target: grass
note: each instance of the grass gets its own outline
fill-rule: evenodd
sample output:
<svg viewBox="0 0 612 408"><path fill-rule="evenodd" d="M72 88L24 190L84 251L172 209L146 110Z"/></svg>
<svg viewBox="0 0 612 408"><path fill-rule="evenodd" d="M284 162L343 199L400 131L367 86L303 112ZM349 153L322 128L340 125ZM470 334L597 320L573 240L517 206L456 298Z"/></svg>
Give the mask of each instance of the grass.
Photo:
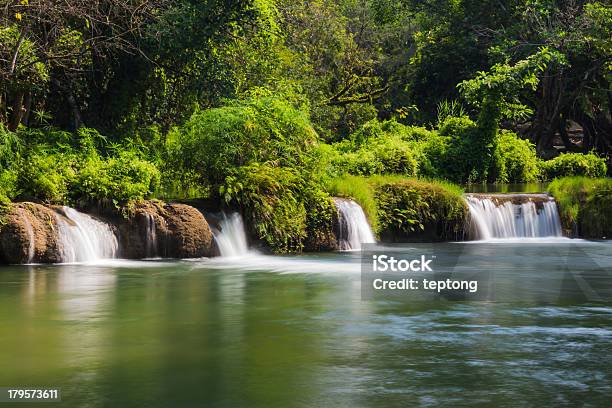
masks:
<svg viewBox="0 0 612 408"><path fill-rule="evenodd" d="M327 182L326 187L326 191L333 196L353 199L362 207L367 217L374 232L377 232L379 227L378 212L378 208L373 189L367 178L358 176L347 175L334 178Z"/></svg>
<svg viewBox="0 0 612 408"><path fill-rule="evenodd" d="M576 225L580 235L586 238L610 238L612 234L612 178L600 178L596 179L579 176L554 179L548 187L548 191L554 196L558 204L561 220L565 229L573 230Z"/></svg>
<svg viewBox="0 0 612 408"><path fill-rule="evenodd" d="M389 237L393 239L422 234L432 234L434 239L452 239L458 234L464 223L467 212L463 198L463 189L457 185L444 181L410 178L399 175L377 175L372 177L344 176L330 180L327 185L328 192L333 195L352 199L361 205L368 218L375 233Z"/></svg>

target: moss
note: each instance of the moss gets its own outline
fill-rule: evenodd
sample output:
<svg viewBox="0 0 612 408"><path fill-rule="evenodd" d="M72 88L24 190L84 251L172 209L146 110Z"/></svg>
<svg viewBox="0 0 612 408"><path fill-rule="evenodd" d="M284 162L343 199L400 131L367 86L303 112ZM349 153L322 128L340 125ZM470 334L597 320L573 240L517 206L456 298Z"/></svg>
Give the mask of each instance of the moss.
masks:
<svg viewBox="0 0 612 408"><path fill-rule="evenodd" d="M558 204L562 224L565 230L577 231L578 235L587 238L603 238L612 236L612 179L607 178L595 179L577 176L556 179L548 186L548 190L555 198Z"/></svg>

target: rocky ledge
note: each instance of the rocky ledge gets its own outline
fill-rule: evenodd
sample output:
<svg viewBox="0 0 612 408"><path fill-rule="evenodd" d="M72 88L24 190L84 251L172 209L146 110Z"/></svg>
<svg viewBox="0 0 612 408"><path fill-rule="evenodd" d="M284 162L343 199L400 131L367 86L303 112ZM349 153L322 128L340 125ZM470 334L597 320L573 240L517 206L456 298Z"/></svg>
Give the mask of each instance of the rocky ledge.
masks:
<svg viewBox="0 0 612 408"><path fill-rule="evenodd" d="M109 225L118 241L118 251L116 255L121 258L136 259L151 257L192 258L216 255L217 250L210 227L202 214L196 208L183 204L169 204L159 201L143 201L135 205L127 211L118 211L114 209L90 209L84 212L90 216ZM62 208L27 202L11 204L4 208L0 217L0 262L13 264L32 263L57 263L65 261L66 244L62 238L59 224L66 225L74 224L66 215Z"/></svg>

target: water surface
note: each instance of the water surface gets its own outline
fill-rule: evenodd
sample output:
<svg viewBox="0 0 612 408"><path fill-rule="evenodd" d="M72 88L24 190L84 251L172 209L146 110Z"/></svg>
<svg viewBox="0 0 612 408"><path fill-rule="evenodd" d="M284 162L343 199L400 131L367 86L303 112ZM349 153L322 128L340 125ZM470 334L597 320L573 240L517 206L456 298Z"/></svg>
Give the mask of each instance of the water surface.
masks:
<svg viewBox="0 0 612 408"><path fill-rule="evenodd" d="M360 300L359 252L295 257L272 257L254 254L240 258L163 262L115 262L99 265L18 266L0 268L0 386L61 386L64 406L84 407L121 406L291 407L320 406L355 407L458 406L607 406L612 388L612 301L612 242L563 241L537 242L510 243L458 243L434 244L436 253L464 267L495 271L495 286L500 297L491 301L450 301L442 297L426 300L404 298ZM419 253L419 246L409 246L405 251Z"/></svg>

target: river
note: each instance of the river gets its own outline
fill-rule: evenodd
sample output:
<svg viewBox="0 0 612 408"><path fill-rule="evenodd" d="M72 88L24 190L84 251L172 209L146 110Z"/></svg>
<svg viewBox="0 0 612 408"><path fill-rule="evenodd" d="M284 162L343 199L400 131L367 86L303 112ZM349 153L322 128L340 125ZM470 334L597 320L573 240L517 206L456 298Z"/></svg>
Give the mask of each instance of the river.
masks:
<svg viewBox="0 0 612 408"><path fill-rule="evenodd" d="M105 261L97 264L12 266L0 268L0 386L61 387L63 406L79 407L126 406L286 407L309 406L359 407L456 406L606 406L612 389L612 243L563 240L521 240L499 243L429 243L439 258L453 259L453 265L495 271L496 298L485 301L457 301L438 296L418 300L407 293L397 297L362 300L360 288L360 252L280 257L250 254L241 257L176 261ZM417 245L406 245L405 253L422 251Z"/></svg>

